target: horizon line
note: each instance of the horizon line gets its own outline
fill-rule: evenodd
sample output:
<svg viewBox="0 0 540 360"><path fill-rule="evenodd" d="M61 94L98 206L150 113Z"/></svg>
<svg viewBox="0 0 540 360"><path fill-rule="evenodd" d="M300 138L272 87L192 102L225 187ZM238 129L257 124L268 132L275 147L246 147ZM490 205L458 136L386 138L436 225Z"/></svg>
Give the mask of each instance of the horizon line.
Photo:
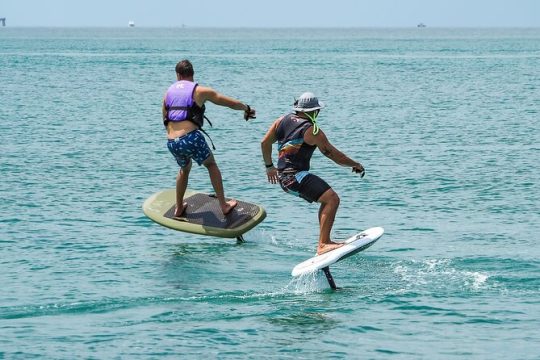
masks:
<svg viewBox="0 0 540 360"><path fill-rule="evenodd" d="M126 28L131 29L139 28L152 29L407 29L416 28L424 30L431 29L500 29L504 28L509 29L539 29L540 25L450 25L432 26L418 27L418 25L411 25L407 26L403 25L354 25L348 26L329 25L313 26L230 26L226 25L220 26L210 26L188 25L181 25L161 26L147 25L131 26L127 25L123 26L117 25L24 25L0 26L0 29L5 28L107 28L122 29Z"/></svg>

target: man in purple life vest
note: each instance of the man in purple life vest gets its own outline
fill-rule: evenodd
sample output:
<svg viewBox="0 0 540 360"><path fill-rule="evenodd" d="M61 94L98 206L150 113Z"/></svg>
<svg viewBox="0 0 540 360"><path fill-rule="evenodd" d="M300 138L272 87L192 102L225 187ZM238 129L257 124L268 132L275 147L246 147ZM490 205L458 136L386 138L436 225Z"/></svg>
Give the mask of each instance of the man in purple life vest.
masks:
<svg viewBox="0 0 540 360"><path fill-rule="evenodd" d="M358 162L350 158L331 144L324 133L319 127L316 120L320 111L324 106L313 93L305 92L295 102L292 113L279 117L270 127L261 142L261 149L266 168L268 181L274 184L278 182L284 191L310 202L317 202L321 203L318 216L320 227L320 232L317 250L318 255L331 251L343 245L330 239L331 231L340 201L338 194L324 180L309 172L311 158L316 147L327 157L339 165L351 167L353 171L363 177L365 172L364 167ZM272 144L278 141L278 163L276 168L272 161Z"/></svg>
<svg viewBox="0 0 540 360"><path fill-rule="evenodd" d="M199 166L203 165L207 168L211 181L222 211L226 215L237 205L237 201L233 199L225 201L224 192L221 173L216 163L213 155L202 133L201 133L204 120L205 102L209 101L217 105L228 107L232 109L244 111L244 120L255 118L256 111L248 105L230 97L221 94L211 88L198 85L193 79L194 73L193 66L189 60L182 60L176 66L177 81L170 86L166 92L162 107L163 121L167 131L167 146L180 167L176 181L176 206L174 216L180 218L187 206L183 201L192 164L191 159L195 160Z"/></svg>

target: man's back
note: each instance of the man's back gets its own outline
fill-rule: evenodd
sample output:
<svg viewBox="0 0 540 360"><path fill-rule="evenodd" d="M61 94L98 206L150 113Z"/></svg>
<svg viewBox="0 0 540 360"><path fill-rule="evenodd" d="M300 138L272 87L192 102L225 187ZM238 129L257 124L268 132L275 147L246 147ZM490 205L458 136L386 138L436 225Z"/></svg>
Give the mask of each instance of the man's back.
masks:
<svg viewBox="0 0 540 360"><path fill-rule="evenodd" d="M282 118L276 130L276 135L278 142L279 159L277 167L279 171L293 170L296 171L307 171L310 167L310 159L316 147L305 143L304 138L304 134L312 125L310 121L300 117L295 114L288 114Z"/></svg>

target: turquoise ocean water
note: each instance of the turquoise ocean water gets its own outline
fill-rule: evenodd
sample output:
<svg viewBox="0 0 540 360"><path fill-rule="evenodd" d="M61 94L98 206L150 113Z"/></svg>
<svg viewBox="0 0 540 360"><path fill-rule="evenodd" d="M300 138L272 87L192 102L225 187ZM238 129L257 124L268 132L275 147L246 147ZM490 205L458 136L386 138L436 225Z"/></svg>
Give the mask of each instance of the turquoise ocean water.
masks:
<svg viewBox="0 0 540 360"><path fill-rule="evenodd" d="M0 28L0 358L179 358L538 359L540 355L540 187L540 29L112 29ZM207 114L215 125L211 131L227 195L263 204L268 213L267 220L245 235L247 243L180 233L156 225L142 214L141 203L155 191L174 187L176 165L166 148L160 106L164 91L174 79L174 64L184 57L193 60L197 81L249 103L259 111L257 119L247 124L238 112L208 104ZM289 111L294 97L307 90L316 93L328 106L320 115L320 125L337 147L364 164L367 174L363 180L316 152L311 170L327 180L342 197L333 238L342 239L368 227L383 226L387 232L373 247L332 267L339 291L333 293L320 275L294 281L289 274L293 266L314 254L318 233L316 205L302 202L267 183L260 152L260 140L273 119ZM205 169L193 168L189 187L202 191L212 191Z"/></svg>

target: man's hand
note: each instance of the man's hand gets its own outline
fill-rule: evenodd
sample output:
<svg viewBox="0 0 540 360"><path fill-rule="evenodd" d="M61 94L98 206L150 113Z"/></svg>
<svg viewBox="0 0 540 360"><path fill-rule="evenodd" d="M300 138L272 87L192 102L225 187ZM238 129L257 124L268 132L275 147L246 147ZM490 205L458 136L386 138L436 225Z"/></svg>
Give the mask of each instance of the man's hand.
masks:
<svg viewBox="0 0 540 360"><path fill-rule="evenodd" d="M273 166L271 167L266 169L266 170L268 181L269 182L273 184L279 183L278 182L278 174L277 169Z"/></svg>
<svg viewBox="0 0 540 360"><path fill-rule="evenodd" d="M351 168L354 173L360 174L360 177L363 178L365 174L365 170L363 166L359 163Z"/></svg>
<svg viewBox="0 0 540 360"><path fill-rule="evenodd" d="M246 104L247 108L244 113L244 120L248 121L250 119L255 119L256 117L256 111L255 109L250 107L250 106Z"/></svg>

